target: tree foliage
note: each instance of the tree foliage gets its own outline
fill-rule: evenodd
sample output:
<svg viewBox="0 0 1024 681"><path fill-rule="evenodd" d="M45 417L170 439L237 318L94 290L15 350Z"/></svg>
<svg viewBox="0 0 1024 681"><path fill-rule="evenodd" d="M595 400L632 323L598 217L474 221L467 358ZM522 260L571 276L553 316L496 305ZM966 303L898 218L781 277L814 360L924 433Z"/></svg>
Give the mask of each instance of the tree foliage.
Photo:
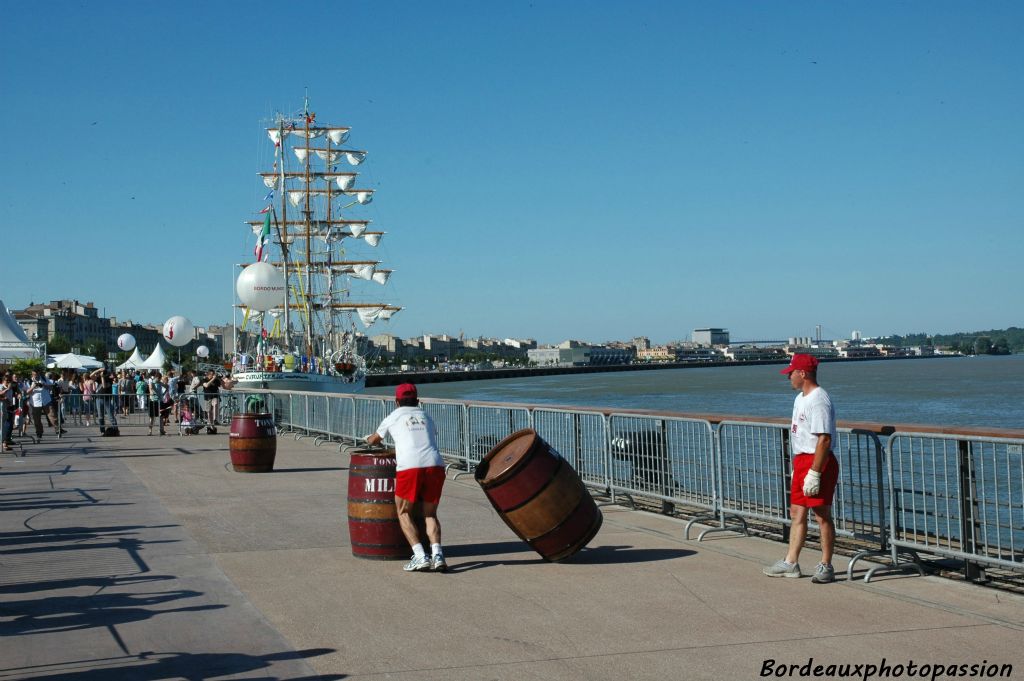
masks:
<svg viewBox="0 0 1024 681"><path fill-rule="evenodd" d="M896 335L885 338L886 342L899 346L925 346L930 345L947 348L967 354L1007 354L1024 352L1024 328L1011 327L1004 330L988 330L931 335L918 333L902 336Z"/></svg>
<svg viewBox="0 0 1024 681"><path fill-rule="evenodd" d="M56 334L47 341L47 353L51 355L69 353L71 350L71 344L70 339L60 334Z"/></svg>

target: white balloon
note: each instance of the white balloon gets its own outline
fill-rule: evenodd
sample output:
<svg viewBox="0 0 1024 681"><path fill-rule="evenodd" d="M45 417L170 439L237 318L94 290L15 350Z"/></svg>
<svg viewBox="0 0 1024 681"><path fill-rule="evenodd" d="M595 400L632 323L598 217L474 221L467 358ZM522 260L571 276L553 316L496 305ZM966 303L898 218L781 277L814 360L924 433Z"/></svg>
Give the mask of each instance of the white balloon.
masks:
<svg viewBox="0 0 1024 681"><path fill-rule="evenodd" d="M236 283L236 290L241 302L252 310L259 311L266 311L283 305L285 297L285 279L282 272L268 263L260 262L247 266L240 274Z"/></svg>
<svg viewBox="0 0 1024 681"><path fill-rule="evenodd" d="M136 345L136 340L132 334L125 333L118 336L117 343L120 350L128 352L134 349Z"/></svg>
<svg viewBox="0 0 1024 681"><path fill-rule="evenodd" d="M201 345L196 348L196 355L201 358L206 358L209 356L210 352L208 347L204 345Z"/></svg>
<svg viewBox="0 0 1024 681"><path fill-rule="evenodd" d="M194 328L192 324L187 318L180 316L173 316L166 321L163 327L163 337L173 346L178 347L182 347L188 344L193 338Z"/></svg>

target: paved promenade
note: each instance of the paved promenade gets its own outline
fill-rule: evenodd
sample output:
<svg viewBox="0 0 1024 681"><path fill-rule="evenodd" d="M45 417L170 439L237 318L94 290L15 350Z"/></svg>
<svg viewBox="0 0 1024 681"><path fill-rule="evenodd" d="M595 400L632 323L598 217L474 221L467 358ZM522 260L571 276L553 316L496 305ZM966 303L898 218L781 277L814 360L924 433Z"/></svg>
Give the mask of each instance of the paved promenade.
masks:
<svg viewBox="0 0 1024 681"><path fill-rule="evenodd" d="M780 664L811 665L932 665L1013 664L1013 678L1024 678L1024 597L935 577L883 577L876 582L815 585L805 579L767 579L760 567L784 555L783 545L766 540L722 535L700 542L683 540L679 521L607 506L603 528L589 548L570 563L546 564L505 528L471 477L448 482L440 510L451 573L405 574L400 563L353 559L348 543L345 510L347 456L331 447L280 437L276 471L266 474L239 474L229 470L226 435L147 437L143 428L126 428L117 440L74 430L64 439L26 447L24 458L0 457L0 678L80 681L134 679L570 680L677 679L757 679L769 658ZM802 560L805 574L817 563L815 551Z"/></svg>

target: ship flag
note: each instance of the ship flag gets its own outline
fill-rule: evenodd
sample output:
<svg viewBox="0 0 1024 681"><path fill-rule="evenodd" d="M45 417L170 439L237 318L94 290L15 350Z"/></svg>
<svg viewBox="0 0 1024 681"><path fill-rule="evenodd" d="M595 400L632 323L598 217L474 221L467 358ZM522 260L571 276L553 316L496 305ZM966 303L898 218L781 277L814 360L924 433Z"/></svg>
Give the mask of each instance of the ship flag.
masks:
<svg viewBox="0 0 1024 681"><path fill-rule="evenodd" d="M260 234L258 235L254 254L257 261L261 261L263 258L263 250L265 245L269 240L271 215L268 211L267 213Z"/></svg>

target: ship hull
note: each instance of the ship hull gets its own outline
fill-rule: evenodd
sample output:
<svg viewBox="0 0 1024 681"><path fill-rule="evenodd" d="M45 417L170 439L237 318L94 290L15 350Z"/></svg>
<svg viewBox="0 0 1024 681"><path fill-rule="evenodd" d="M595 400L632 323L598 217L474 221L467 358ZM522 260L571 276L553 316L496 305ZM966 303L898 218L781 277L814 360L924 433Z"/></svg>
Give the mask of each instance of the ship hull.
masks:
<svg viewBox="0 0 1024 681"><path fill-rule="evenodd" d="M262 390L317 392L341 394L358 393L365 388L365 375L354 381L346 381L340 376L294 372L246 371L234 373L232 377L234 381L234 389L240 391L257 389Z"/></svg>

